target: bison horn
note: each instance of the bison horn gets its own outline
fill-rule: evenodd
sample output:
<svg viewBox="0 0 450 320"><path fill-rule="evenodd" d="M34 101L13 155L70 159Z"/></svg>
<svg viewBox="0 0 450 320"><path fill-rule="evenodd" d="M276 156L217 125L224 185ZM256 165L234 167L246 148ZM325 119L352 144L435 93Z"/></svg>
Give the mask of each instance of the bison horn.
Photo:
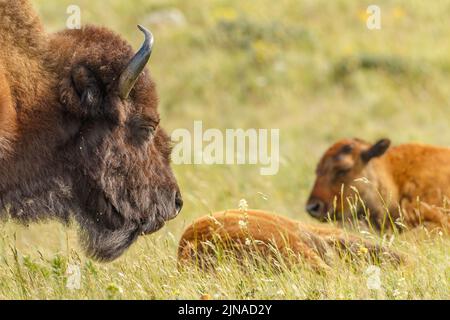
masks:
<svg viewBox="0 0 450 320"><path fill-rule="evenodd" d="M150 31L138 24L138 28L144 33L145 37L144 42L142 46L136 54L131 60L125 69L122 73L119 79L119 94L122 99L127 99L137 80L140 75L144 69L151 55L154 41L154 37Z"/></svg>

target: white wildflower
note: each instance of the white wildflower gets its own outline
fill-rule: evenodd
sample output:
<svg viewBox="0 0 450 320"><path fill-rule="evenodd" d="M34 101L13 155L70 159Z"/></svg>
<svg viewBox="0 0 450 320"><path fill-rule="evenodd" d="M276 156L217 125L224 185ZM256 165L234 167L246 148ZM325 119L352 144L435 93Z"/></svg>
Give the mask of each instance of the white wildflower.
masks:
<svg viewBox="0 0 450 320"><path fill-rule="evenodd" d="M247 203L246 199L241 199L239 202L239 210L242 212L246 212L248 209L248 201Z"/></svg>
<svg viewBox="0 0 450 320"><path fill-rule="evenodd" d="M239 222L239 226L242 228L246 228L247 226L247 222L243 220L240 220Z"/></svg>

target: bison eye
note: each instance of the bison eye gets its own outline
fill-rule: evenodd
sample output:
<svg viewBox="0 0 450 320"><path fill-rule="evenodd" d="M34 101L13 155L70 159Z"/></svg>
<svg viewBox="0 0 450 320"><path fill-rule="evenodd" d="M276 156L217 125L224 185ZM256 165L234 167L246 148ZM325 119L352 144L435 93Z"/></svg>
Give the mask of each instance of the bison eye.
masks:
<svg viewBox="0 0 450 320"><path fill-rule="evenodd" d="M146 142L150 140L154 135L157 128L157 123L145 117L141 116L132 116L128 122L129 138L132 143L136 145L141 145Z"/></svg>

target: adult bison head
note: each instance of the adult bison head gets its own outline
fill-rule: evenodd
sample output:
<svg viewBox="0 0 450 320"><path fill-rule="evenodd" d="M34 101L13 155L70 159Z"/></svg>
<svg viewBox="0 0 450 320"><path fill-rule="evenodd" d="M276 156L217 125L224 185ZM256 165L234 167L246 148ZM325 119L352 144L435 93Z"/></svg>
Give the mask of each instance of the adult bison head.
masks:
<svg viewBox="0 0 450 320"><path fill-rule="evenodd" d="M72 38L81 48L76 49L60 83L60 101L69 114L72 125L74 120L77 129L66 147L66 163L71 165L73 191L81 210L77 218L86 231L84 237L89 253L98 258L109 260L116 257L141 234L149 234L161 228L165 221L172 219L180 212L182 205L180 192L170 167L170 143L168 137L160 127L160 119L156 109L157 103L155 88L144 68L151 55L153 40L152 34L140 26L145 36L145 41L141 49L131 58L129 50L118 50L125 45L106 30L90 29L63 33L63 39Z"/></svg>
<svg viewBox="0 0 450 320"><path fill-rule="evenodd" d="M0 171L0 199L2 207L8 209L11 216L25 222L55 217L68 222L73 216L80 225L81 238L88 255L98 260L109 261L119 257L141 234L150 234L160 229L165 222L176 217L183 205L180 191L170 166L171 148L169 138L160 126L155 87L145 67L152 53L153 35L143 27L139 27L145 36L144 44L135 55L130 45L114 33L104 28L86 27L80 30L67 30L50 36L38 56L28 57L25 65L36 68L20 71L29 73L28 79L35 79L35 83L29 84L29 91L36 87L37 93L32 97L23 86L10 79L12 96L14 102L16 126L8 141L8 151L0 145L0 160L3 165Z"/></svg>

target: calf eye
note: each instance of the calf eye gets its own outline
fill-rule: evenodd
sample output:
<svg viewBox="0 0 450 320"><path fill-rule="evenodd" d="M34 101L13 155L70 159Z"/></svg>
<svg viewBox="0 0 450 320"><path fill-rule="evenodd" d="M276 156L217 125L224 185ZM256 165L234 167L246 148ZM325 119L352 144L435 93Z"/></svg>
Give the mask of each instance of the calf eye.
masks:
<svg viewBox="0 0 450 320"><path fill-rule="evenodd" d="M337 179L338 178L341 178L347 175L350 171L350 169L340 169L338 170L337 170L335 175Z"/></svg>
<svg viewBox="0 0 450 320"><path fill-rule="evenodd" d="M141 145L152 138L155 133L158 124L148 118L141 116L132 116L128 122L129 134L129 139L133 144L137 145Z"/></svg>
<svg viewBox="0 0 450 320"><path fill-rule="evenodd" d="M344 154L351 154L353 151L353 146L351 145L344 145L341 150L341 153Z"/></svg>

